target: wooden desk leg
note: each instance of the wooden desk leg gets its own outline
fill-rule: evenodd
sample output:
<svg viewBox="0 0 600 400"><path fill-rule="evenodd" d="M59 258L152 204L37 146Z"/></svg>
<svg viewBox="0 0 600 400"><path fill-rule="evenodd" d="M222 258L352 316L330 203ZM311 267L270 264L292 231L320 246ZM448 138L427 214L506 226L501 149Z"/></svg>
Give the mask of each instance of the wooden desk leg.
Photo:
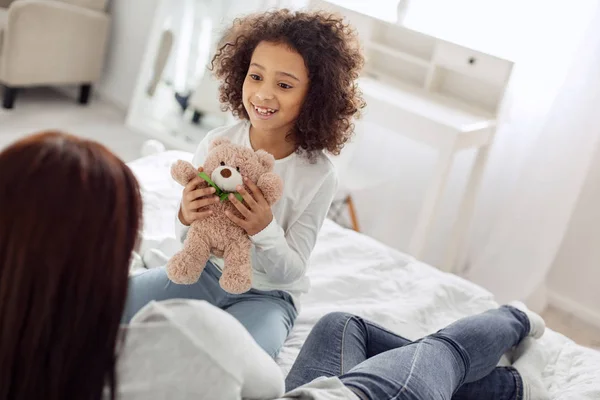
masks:
<svg viewBox="0 0 600 400"><path fill-rule="evenodd" d="M353 230L357 231L355 232L360 232L357 213L354 205L352 197L349 195L346 200L348 208L349 213L351 218L352 226Z"/></svg>
<svg viewBox="0 0 600 400"><path fill-rule="evenodd" d="M443 267L445 271L457 273L460 266L458 264L464 260L468 242L467 236L471 223L474 211L477 196L489 154L490 144L480 148L478 151L476 158L472 167L467 185L460 206L457 219L453 227L448 246Z"/></svg>
<svg viewBox="0 0 600 400"><path fill-rule="evenodd" d="M443 151L440 155L436 164L432 181L429 186L411 239L409 247L409 254L418 259L422 259L424 248L427 243L432 225L436 217L452 164L454 153L454 145L453 148Z"/></svg>

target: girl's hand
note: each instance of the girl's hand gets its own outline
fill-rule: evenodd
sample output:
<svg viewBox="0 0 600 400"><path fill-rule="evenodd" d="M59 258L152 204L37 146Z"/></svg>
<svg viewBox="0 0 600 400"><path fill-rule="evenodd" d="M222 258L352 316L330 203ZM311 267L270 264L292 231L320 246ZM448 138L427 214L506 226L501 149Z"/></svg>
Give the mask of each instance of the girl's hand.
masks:
<svg viewBox="0 0 600 400"><path fill-rule="evenodd" d="M259 188L251 181L244 177L244 183L250 188L251 194L239 185L236 189L244 199L244 203L240 202L233 194L229 194L229 199L244 218L239 218L229 211L226 211L226 215L229 219L242 228L251 236L260 232L268 226L274 218L270 207Z"/></svg>
<svg viewBox="0 0 600 400"><path fill-rule="evenodd" d="M207 206L219 202L219 197L214 195L215 189L209 186L204 188L197 189L198 185L205 181L201 177L197 176L188 183L183 190L181 205L178 216L180 221L183 225L189 226L194 221L203 219L212 214L212 211L206 209ZM197 171L202 172L202 167L199 167Z"/></svg>

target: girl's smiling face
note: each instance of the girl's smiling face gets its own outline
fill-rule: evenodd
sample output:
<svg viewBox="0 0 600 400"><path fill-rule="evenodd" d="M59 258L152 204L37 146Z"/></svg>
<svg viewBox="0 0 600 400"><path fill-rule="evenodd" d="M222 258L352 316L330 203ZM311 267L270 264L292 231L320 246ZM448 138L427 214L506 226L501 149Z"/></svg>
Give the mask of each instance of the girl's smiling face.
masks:
<svg viewBox="0 0 600 400"><path fill-rule="evenodd" d="M262 41L258 44L253 53L242 91L243 103L253 127L261 131L281 131L287 134L292 128L299 115L309 87L308 71L301 55L286 44Z"/></svg>

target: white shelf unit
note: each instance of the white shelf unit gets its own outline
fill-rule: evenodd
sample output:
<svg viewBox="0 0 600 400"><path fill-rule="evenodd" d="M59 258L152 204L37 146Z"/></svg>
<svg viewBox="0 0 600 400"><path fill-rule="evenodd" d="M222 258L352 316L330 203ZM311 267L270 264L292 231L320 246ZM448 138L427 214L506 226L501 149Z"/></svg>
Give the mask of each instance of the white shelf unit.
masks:
<svg viewBox="0 0 600 400"><path fill-rule="evenodd" d="M350 10L344 10L358 27L365 52L366 62L364 76L389 84L400 90L406 90L403 86L407 84L424 91L422 96L436 98L447 98L453 103L453 107L461 107L474 110L475 113L486 113L490 116L495 116L502 101L505 88L512 69L512 62L470 49L408 28L354 13Z"/></svg>
<svg viewBox="0 0 600 400"><path fill-rule="evenodd" d="M460 207L457 211L454 228L447 241L449 243L444 263L440 268L454 273L458 264L464 257L467 234L478 190L496 129L498 112L501 106L513 66L510 61L396 24L373 17L347 7L338 1L312 0L309 7L340 13L357 29L366 57L365 71L360 83L367 105L364 118L436 149L439 156L407 252L418 258L422 257L430 236L432 224L435 220L455 154L462 149L477 148L477 154Z"/></svg>

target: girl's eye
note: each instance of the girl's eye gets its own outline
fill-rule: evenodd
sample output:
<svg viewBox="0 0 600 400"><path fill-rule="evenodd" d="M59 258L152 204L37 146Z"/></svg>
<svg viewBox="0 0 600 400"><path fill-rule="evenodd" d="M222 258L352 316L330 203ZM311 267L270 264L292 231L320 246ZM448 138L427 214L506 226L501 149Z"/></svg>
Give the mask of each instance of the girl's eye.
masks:
<svg viewBox="0 0 600 400"><path fill-rule="evenodd" d="M251 79L256 80L260 80L260 76L259 76L256 74L250 74L249 77L250 75Z"/></svg>
<svg viewBox="0 0 600 400"><path fill-rule="evenodd" d="M236 167L236 169L239 173L240 171L240 167Z"/></svg>
<svg viewBox="0 0 600 400"><path fill-rule="evenodd" d="M220 164L221 166L225 166L225 162L221 161Z"/></svg>
<svg viewBox="0 0 600 400"><path fill-rule="evenodd" d="M290 89L293 87L289 85L284 83L280 83L278 84L281 88L286 89Z"/></svg>

